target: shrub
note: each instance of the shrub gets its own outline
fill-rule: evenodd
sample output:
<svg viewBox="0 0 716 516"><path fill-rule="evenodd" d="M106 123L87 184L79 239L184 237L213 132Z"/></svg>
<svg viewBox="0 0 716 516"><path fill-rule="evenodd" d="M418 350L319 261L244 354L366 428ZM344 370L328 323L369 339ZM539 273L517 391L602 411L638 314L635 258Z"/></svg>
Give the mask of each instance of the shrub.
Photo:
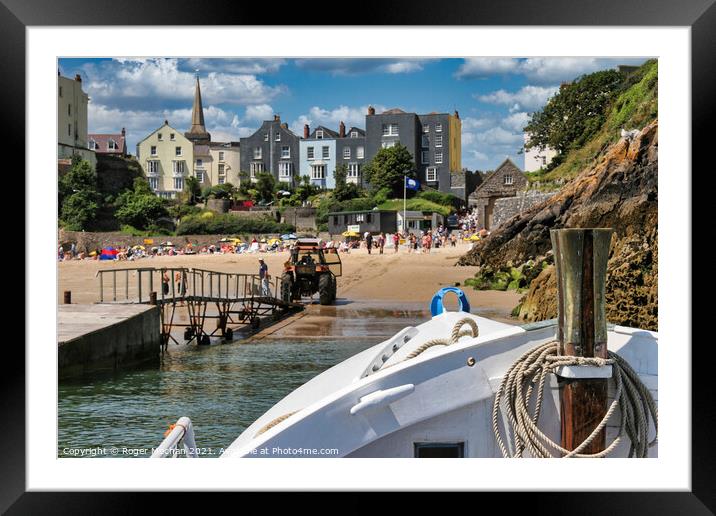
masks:
<svg viewBox="0 0 716 516"><path fill-rule="evenodd" d="M254 218L244 217L240 217L230 214L214 215L207 217L202 214L200 215L191 215L187 216L181 221L176 230L176 235L199 234L241 234L284 233L294 231L294 226L288 224L276 222L273 218L267 216Z"/></svg>

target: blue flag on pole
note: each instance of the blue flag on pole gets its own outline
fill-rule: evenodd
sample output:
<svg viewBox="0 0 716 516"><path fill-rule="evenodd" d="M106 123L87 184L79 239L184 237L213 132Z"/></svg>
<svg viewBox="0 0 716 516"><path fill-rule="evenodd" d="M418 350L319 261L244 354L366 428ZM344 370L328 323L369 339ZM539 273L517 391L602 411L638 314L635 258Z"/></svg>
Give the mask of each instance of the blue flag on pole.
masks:
<svg viewBox="0 0 716 516"><path fill-rule="evenodd" d="M406 177L406 183L405 185L407 189L416 190L416 192L419 188L420 184L418 180Z"/></svg>

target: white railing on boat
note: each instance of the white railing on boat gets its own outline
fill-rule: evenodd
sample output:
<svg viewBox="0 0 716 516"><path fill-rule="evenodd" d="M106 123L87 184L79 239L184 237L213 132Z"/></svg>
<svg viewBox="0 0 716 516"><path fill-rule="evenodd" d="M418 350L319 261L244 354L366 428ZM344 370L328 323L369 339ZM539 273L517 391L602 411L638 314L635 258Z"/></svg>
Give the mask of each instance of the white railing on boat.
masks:
<svg viewBox="0 0 716 516"><path fill-rule="evenodd" d="M150 458L174 458L181 457L194 458L198 457L194 436L193 427L190 418L186 417L181 417L176 424L171 427L169 432L161 443L152 454Z"/></svg>

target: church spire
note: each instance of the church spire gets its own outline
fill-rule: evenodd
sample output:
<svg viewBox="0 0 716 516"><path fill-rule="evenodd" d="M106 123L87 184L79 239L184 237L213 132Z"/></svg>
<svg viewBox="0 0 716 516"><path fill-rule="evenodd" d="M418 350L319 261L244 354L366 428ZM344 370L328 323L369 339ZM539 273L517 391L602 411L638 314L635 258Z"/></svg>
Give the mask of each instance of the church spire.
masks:
<svg viewBox="0 0 716 516"><path fill-rule="evenodd" d="M210 136L205 127L201 94L198 70L196 72L196 80L193 106L192 113L192 124L190 130L185 135L187 138L195 143L208 143L210 139Z"/></svg>

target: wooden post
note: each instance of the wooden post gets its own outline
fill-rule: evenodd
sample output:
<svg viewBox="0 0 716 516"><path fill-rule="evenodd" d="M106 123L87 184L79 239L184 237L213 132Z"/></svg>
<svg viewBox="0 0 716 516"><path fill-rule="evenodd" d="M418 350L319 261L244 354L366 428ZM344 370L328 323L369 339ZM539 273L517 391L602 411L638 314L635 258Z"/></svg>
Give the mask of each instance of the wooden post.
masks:
<svg viewBox="0 0 716 516"><path fill-rule="evenodd" d="M550 231L555 260L558 290L558 355L607 358L607 332L605 310L606 270L612 229L563 229ZM604 417L607 409L607 379L570 379L559 377L561 421L561 446L572 451L585 440ZM602 451L605 446L606 431L604 430L581 453L590 454Z"/></svg>
<svg viewBox="0 0 716 516"><path fill-rule="evenodd" d="M149 295L149 304L152 305L157 305L157 292L155 291L151 291Z"/></svg>
<svg viewBox="0 0 716 516"><path fill-rule="evenodd" d="M71 304L71 291L64 291L64 304Z"/></svg>

